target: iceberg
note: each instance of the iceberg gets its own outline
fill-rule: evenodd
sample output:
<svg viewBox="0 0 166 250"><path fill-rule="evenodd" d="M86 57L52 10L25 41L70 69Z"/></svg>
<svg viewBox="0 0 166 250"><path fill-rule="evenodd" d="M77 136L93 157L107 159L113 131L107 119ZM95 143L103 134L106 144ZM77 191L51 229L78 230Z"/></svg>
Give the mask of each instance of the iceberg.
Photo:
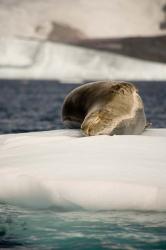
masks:
<svg viewBox="0 0 166 250"><path fill-rule="evenodd" d="M152 80L166 80L166 67L164 63L152 62L131 58L127 56L124 56L113 53L104 52L92 49L84 48L66 44L58 43L54 43L46 41L9 38L0 38L0 79L35 79L58 80L61 82L68 82L78 83L83 81L111 79L120 80L145 80L143 81Z"/></svg>
<svg viewBox="0 0 166 250"><path fill-rule="evenodd" d="M132 135L120 136L100 136L84 137L80 130L61 130L3 135L0 136L0 202L4 202L10 204L33 209L46 209L50 208L67 210L90 210L94 211L105 210L141 210L166 211L166 156L165 152L166 144L166 129L147 129L142 135L136 136Z"/></svg>

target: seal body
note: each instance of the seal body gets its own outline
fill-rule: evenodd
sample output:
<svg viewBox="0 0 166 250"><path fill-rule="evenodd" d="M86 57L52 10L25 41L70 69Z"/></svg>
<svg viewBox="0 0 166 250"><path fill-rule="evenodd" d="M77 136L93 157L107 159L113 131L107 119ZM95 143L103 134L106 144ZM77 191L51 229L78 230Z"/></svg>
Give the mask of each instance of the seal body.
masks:
<svg viewBox="0 0 166 250"><path fill-rule="evenodd" d="M84 134L89 136L92 135L122 135L126 134L130 135L135 134L140 134L144 131L146 124L146 119L144 111L144 106L141 98L138 93L138 91L135 86L131 83L124 82L106 81L100 81L85 84L71 91L66 97L63 104L62 111L62 119L65 125L70 128L81 128Z"/></svg>

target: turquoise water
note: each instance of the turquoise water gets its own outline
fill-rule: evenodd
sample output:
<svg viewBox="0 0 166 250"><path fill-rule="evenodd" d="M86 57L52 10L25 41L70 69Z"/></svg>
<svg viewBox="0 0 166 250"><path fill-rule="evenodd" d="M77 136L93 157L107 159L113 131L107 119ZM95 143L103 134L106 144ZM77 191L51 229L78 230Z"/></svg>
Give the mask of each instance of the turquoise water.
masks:
<svg viewBox="0 0 166 250"><path fill-rule="evenodd" d="M0 249L45 249L49 250L58 249L76 249L87 250L110 249L162 249L166 249L166 213L129 211L113 211L107 212L103 211L95 212L82 211L68 212L60 212L53 209L47 210L29 210L12 206L5 204L0 204Z"/></svg>

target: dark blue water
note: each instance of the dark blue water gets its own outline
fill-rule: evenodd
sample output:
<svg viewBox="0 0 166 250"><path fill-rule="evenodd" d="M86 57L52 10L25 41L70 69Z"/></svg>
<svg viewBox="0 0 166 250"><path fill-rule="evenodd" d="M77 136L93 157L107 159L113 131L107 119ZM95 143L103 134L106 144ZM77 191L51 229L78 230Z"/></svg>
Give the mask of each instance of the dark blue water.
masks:
<svg viewBox="0 0 166 250"><path fill-rule="evenodd" d="M32 81L10 80L0 80L0 133L11 133L47 130L64 128L61 119L61 108L64 98L69 91L78 86L78 84L65 84L59 83L55 81ZM145 106L145 110L147 117L148 121L152 123L152 127L166 127L166 82L135 82L138 88L143 99Z"/></svg>
<svg viewBox="0 0 166 250"><path fill-rule="evenodd" d="M8 204L0 204L0 249L12 249L16 250L35 249L48 250L65 249L74 250L78 249L83 250L116 249L122 250L145 249L153 250L154 249L166 249L166 213L130 211L90 212L86 211L74 212L66 212L51 210L29 210L12 206ZM34 81L12 81L0 80L0 133L22 132L47 130L64 128L60 116L62 103L65 96L69 91L79 85L71 84L59 84L58 82ZM142 82L136 83L144 102L146 114L149 122L152 122L152 127L166 127L166 84L162 82Z"/></svg>

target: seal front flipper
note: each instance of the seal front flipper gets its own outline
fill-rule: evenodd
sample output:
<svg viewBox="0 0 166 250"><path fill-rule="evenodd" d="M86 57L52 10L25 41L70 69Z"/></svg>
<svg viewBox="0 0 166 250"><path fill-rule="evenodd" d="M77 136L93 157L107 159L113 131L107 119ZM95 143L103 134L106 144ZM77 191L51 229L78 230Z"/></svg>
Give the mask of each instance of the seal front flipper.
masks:
<svg viewBox="0 0 166 250"><path fill-rule="evenodd" d="M150 128L152 127L152 123L151 122L147 122L145 126L145 129Z"/></svg>

